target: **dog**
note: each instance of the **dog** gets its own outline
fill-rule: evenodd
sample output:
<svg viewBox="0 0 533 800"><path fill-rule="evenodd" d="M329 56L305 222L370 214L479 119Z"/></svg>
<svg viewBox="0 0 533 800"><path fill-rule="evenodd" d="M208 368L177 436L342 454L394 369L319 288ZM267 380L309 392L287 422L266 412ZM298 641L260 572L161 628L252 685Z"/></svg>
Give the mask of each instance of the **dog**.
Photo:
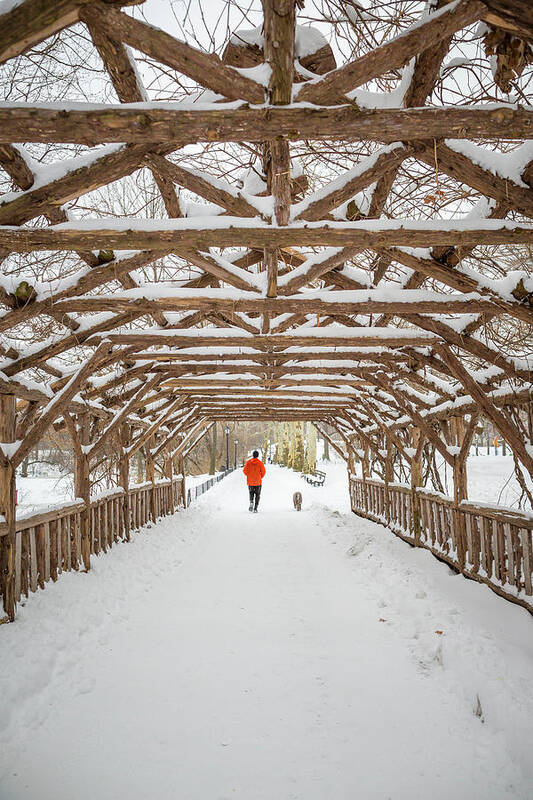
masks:
<svg viewBox="0 0 533 800"><path fill-rule="evenodd" d="M295 492L293 495L293 503L294 507L297 511L301 511L302 503L302 494L299 492Z"/></svg>

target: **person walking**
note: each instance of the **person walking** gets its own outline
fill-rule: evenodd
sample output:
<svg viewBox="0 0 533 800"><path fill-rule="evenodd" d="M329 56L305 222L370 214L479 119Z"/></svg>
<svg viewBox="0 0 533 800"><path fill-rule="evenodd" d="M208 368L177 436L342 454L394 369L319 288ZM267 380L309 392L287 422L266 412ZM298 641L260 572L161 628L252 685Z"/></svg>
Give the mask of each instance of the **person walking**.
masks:
<svg viewBox="0 0 533 800"><path fill-rule="evenodd" d="M244 466L243 471L246 476L249 493L249 511L257 513L261 490L262 480L266 473L265 466L259 458L259 452L255 449L252 454L252 458L247 460Z"/></svg>

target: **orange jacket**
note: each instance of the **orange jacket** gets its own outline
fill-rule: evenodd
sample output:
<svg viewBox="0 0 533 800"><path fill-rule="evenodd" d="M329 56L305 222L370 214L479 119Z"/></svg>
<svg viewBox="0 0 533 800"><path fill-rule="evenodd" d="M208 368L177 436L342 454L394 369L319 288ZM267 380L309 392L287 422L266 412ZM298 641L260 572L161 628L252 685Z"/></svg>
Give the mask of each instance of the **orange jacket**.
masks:
<svg viewBox="0 0 533 800"><path fill-rule="evenodd" d="M262 479L266 473L265 465L257 458L250 458L245 464L243 471L247 478L247 485L252 486L261 485Z"/></svg>

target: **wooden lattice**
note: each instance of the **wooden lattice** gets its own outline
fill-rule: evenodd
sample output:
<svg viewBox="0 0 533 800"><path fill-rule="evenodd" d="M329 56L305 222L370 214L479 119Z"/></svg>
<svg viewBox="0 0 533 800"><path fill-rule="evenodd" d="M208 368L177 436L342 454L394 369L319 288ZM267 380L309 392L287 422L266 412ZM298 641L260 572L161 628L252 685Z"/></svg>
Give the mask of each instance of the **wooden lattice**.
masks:
<svg viewBox="0 0 533 800"><path fill-rule="evenodd" d="M311 420L327 434L334 427L351 457L378 459L386 473L394 449L416 466L426 444L444 457L456 478L456 501L467 495L463 466L479 415L491 421L511 447L519 465L533 476L531 373L533 281L528 260L533 237L533 110L528 102L533 26L533 7L528 0L458 0L420 5L420 19L398 33L353 12L349 22L360 35L360 49L344 64L322 33L297 26L302 4L293 0L263 0L264 24L255 32L235 31L218 57L143 21L142 2L74 0L9 0L0 5L0 65L31 57L46 63L45 42L76 25L90 36L119 102L0 103L0 165L11 182L0 202L0 254L3 260L0 325L0 512L14 531L14 471L50 425L68 427L84 467L78 473L78 488L87 496L90 465L120 433L122 459L147 446L153 460L183 451L216 419ZM103 206L89 217L70 202L96 193L146 169L166 211L166 218L111 217ZM145 58L177 87L172 103L143 85L138 66ZM40 253L68 252L69 274L32 279L23 270L28 263L37 277ZM30 154L38 143L89 147L41 168ZM463 59L473 80L457 78L455 93L442 84L458 60L446 61L458 43L477 56ZM216 147L242 162L242 173L196 167ZM480 76L479 53L494 59L493 103L471 87ZM195 95L179 94L184 79L195 84ZM9 548L5 546L3 571L9 574ZM251 164L256 182L242 177ZM192 195L204 205L183 202Z"/></svg>

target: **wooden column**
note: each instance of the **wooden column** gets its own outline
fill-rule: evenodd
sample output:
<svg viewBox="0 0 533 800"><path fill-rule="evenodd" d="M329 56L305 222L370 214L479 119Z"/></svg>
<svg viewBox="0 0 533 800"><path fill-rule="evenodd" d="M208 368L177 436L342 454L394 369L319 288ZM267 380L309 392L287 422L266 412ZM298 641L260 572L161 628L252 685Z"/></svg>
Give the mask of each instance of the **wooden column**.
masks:
<svg viewBox="0 0 533 800"><path fill-rule="evenodd" d="M6 534L0 537L0 587L3 597L3 607L9 621L14 621L16 604L15 589L16 513L16 486L15 469L10 459L4 456L0 456L0 514L5 518L6 528ZM8 444L15 442L16 422L16 403L15 396L2 394L0 398L0 442Z"/></svg>
<svg viewBox="0 0 533 800"><path fill-rule="evenodd" d="M368 486L367 481L370 476L369 455L369 446L365 443L363 448L362 467L362 476L363 486L364 502L365 512L367 515L369 511L368 494Z"/></svg>
<svg viewBox="0 0 533 800"><path fill-rule="evenodd" d="M352 481L351 476L355 474L355 454L351 443L347 440L347 450L348 458L347 462L348 484L348 489L350 498L351 506L353 506L352 499Z"/></svg>
<svg viewBox="0 0 533 800"><path fill-rule="evenodd" d="M472 414L467 425L463 416L453 416L449 422L449 431L454 444L459 450L454 456L453 469L454 502L456 507L455 512L456 545L458 560L462 570L465 566L467 547L467 535L465 519L459 508L461 501L468 499L467 474L467 460L471 443L477 423L478 415Z"/></svg>
<svg viewBox="0 0 533 800"><path fill-rule="evenodd" d="M467 484L466 462L469 450L465 450L462 454L461 451L454 456L453 471L454 501L457 504L468 497ZM455 416L449 421L451 437L455 446L461 448L464 440L466 431L465 422L463 417Z"/></svg>
<svg viewBox="0 0 533 800"><path fill-rule="evenodd" d="M150 493L150 503L149 516L154 523L156 519L155 496L155 465L152 453L152 449L154 448L154 444L153 437L150 437L146 444L144 449L145 455L145 463L146 481L152 483L152 487Z"/></svg>
<svg viewBox="0 0 533 800"><path fill-rule="evenodd" d="M75 462L74 469L75 496L83 500L85 506L80 515L81 537L81 554L85 571L90 570L90 553L91 549L90 534L90 476L89 453L84 451L90 443L89 413L85 412L77 417L78 446L74 447Z"/></svg>
<svg viewBox="0 0 533 800"><path fill-rule="evenodd" d="M262 0L264 16L264 58L271 68L271 74L266 99L273 105L285 105L291 103L294 66L294 47L296 14L294 0ZM274 219L278 225L287 226L290 218L291 196L291 166L289 142L287 138L278 137L265 143L263 148L264 158L264 167L268 190L274 201ZM267 297L274 299L277 295L278 264L280 253L279 248L268 248L264 249L264 265L267 272ZM264 313L262 324L262 333L268 333L270 329L270 314Z"/></svg>
<svg viewBox="0 0 533 800"><path fill-rule="evenodd" d="M178 457L178 469L181 476L181 491L182 497L183 507L186 508L187 504L186 483L185 470L185 464L184 457L180 454Z"/></svg>
<svg viewBox="0 0 533 800"><path fill-rule="evenodd" d="M174 512L174 500L173 477L173 464L171 456L168 451L164 451L163 457L164 459L164 471L165 477L170 480L169 505L168 513L173 514Z"/></svg>
<svg viewBox="0 0 533 800"><path fill-rule="evenodd" d="M414 452L411 457L411 504L414 542L415 546L419 546L421 541L420 501L417 488L423 485L422 474L422 452L424 444L424 438L419 428L412 426L411 433L411 447Z"/></svg>
<svg viewBox="0 0 533 800"><path fill-rule="evenodd" d="M131 428L129 424L123 423L120 427L120 439L121 451L119 469L120 484L124 492L122 505L123 509L124 533L126 541L130 541L130 520L131 516L129 487L130 483L130 465L129 454L126 448L129 446L131 437Z"/></svg>
<svg viewBox="0 0 533 800"><path fill-rule="evenodd" d="M387 523L390 523L390 484L393 480L394 476L393 472L392 453L392 445L388 436L386 436L385 441L386 453L384 465L384 481L385 503L385 515Z"/></svg>

